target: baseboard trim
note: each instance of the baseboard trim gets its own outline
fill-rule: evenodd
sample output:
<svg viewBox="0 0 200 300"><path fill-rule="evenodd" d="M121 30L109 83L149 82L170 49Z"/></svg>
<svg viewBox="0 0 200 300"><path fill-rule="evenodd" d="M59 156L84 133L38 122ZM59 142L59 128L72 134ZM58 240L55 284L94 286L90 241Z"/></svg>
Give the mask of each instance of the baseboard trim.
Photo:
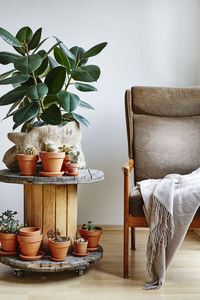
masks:
<svg viewBox="0 0 200 300"><path fill-rule="evenodd" d="M99 227L100 227L105 231L123 231L123 225L95 225ZM78 228L82 227L80 226L82 225L78 225Z"/></svg>

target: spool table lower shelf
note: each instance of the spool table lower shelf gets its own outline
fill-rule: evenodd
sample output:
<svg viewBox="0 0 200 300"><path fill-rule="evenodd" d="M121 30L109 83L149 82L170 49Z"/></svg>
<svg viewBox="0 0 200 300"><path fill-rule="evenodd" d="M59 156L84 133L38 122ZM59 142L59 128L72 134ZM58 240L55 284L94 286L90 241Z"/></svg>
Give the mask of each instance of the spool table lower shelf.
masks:
<svg viewBox="0 0 200 300"><path fill-rule="evenodd" d="M49 255L45 255L41 260L35 261L27 261L23 260L18 256L6 256L0 255L0 262L13 268L17 277L21 277L23 271L34 272L54 272L75 271L76 276L81 276L84 272L87 267L91 264L100 261L103 256L103 248L99 245L99 250L94 252L89 252L88 256L82 257L77 257L70 254L67 257L64 262L56 262L51 260Z"/></svg>

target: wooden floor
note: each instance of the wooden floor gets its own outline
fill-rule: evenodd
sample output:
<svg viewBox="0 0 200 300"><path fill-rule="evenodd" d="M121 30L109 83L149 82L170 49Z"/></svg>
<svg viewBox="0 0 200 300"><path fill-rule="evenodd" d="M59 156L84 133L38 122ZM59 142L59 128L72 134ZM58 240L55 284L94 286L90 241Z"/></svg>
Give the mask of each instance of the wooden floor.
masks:
<svg viewBox="0 0 200 300"><path fill-rule="evenodd" d="M77 299L82 300L88 300L92 299L97 300L124 300L128 299L137 300L155 300L159 299L174 300L187 300L200 299L200 237L190 230L186 238L178 252L168 272L165 284L160 290L150 291L144 291L142 288L146 279L145 262L146 264L145 254L145 250L148 231L144 230L136 230L137 251L130 251L130 279L122 279L122 231L104 231L101 242L104 248L104 258L96 265L90 267L82 277L76 277L73 272L63 273L44 274L38 273L26 273L21 280L13 275L13 271L8 267L0 264L0 300L71 300Z"/></svg>

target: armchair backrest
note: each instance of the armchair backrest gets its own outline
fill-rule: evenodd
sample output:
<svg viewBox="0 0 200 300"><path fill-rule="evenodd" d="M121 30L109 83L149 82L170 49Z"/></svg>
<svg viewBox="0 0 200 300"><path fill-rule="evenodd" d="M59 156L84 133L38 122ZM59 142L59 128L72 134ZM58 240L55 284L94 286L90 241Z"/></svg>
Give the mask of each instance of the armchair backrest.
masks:
<svg viewBox="0 0 200 300"><path fill-rule="evenodd" d="M186 174L200 167L200 88L196 87L190 88L145 87L133 87L131 90L127 90L125 96L125 107L127 127L129 158L134 158L134 164L135 180L138 181L150 178L162 178L166 175L172 173Z"/></svg>

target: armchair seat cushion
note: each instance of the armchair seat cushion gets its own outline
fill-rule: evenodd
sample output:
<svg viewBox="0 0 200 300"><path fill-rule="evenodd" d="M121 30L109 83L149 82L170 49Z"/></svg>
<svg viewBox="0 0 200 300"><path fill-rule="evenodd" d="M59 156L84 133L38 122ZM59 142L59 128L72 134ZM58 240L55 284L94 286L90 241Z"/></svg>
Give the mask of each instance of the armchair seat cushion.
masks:
<svg viewBox="0 0 200 300"><path fill-rule="evenodd" d="M131 193L129 199L129 215L135 217L144 217L144 213L143 208L144 203L141 195L140 190L138 187L134 186L131 191ZM196 211L195 218L199 218L200 216L200 208Z"/></svg>

